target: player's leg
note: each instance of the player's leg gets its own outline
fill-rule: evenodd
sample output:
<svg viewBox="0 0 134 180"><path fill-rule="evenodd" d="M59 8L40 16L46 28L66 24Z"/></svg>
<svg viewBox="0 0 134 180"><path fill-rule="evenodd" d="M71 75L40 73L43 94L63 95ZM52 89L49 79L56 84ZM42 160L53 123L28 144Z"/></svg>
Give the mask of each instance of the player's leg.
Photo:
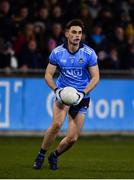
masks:
<svg viewBox="0 0 134 180"><path fill-rule="evenodd" d="M86 113L87 113L87 108L88 110L90 98L85 98L87 99L83 99L77 106L71 106L69 110L69 119L67 135L59 144L57 148L54 152L50 154L49 158L50 168L54 170L57 169L57 160L58 156L62 154L64 152L68 150L77 140L80 133L81 128L82 128ZM54 162L53 160L54 158Z"/></svg>
<svg viewBox="0 0 134 180"><path fill-rule="evenodd" d="M68 106L66 106L62 104L61 104L57 101L54 102L53 115L53 121L49 129L47 130L42 143L41 149L37 156L35 160L33 168L34 167L36 169L40 169L43 165L45 154L55 139L56 136L64 121L66 114L68 110Z"/></svg>
<svg viewBox="0 0 134 180"><path fill-rule="evenodd" d="M57 146L58 155L62 154L64 152L70 148L77 140L79 136L81 128L82 128L84 122L85 116L85 114L83 113L79 113L74 117L76 118L71 118L73 117L69 115L69 121L67 135L60 143L58 147Z"/></svg>
<svg viewBox="0 0 134 180"><path fill-rule="evenodd" d="M71 115L69 115L69 119L67 135L59 144L57 148L54 152L50 154L49 159L50 167L52 170L56 170L57 168L57 160L58 156L62 154L64 152L68 150L77 140L80 133L80 130L83 124L85 118L85 114L81 113L77 113L77 114L74 119Z"/></svg>
<svg viewBox="0 0 134 180"><path fill-rule="evenodd" d="M50 127L47 131L45 135L43 140L42 145L41 147L47 151L50 146L55 139L55 138L57 135L63 123L67 112L69 108L68 107L68 106L62 104L56 101L54 104L53 117L53 121Z"/></svg>

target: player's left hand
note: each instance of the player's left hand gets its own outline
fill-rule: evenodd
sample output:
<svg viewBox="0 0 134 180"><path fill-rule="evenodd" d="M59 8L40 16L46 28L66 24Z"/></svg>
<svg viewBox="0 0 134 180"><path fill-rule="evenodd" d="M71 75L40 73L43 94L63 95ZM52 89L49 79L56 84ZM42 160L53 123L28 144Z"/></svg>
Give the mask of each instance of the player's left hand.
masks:
<svg viewBox="0 0 134 180"><path fill-rule="evenodd" d="M73 104L75 106L79 104L84 97L85 96L85 92L82 92L78 91L77 93L79 97L77 101Z"/></svg>

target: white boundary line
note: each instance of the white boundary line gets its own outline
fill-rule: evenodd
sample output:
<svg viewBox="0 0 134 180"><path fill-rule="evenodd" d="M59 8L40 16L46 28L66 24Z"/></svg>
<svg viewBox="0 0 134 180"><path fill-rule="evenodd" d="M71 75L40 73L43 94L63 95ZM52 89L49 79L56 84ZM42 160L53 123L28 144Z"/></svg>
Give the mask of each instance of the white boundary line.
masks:
<svg viewBox="0 0 134 180"><path fill-rule="evenodd" d="M0 122L0 128L8 128L10 124L9 113L9 105L10 101L9 97L10 99L9 95L10 91L10 86L9 82L3 81L4 82L0 82L0 87L5 87L5 121L4 122Z"/></svg>

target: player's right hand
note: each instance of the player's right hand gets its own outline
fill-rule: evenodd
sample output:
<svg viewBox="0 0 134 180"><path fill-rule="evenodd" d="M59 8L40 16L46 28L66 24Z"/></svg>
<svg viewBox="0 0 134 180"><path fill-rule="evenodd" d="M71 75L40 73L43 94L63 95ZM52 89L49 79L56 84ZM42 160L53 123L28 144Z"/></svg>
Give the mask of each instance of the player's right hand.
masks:
<svg viewBox="0 0 134 180"><path fill-rule="evenodd" d="M77 93L79 97L79 99L72 105L74 106L78 105L84 97L85 96L85 92L82 92L78 91Z"/></svg>
<svg viewBox="0 0 134 180"><path fill-rule="evenodd" d="M54 91L55 94L58 101L58 102L62 103L62 100L60 96L60 92L61 92L63 88L55 88Z"/></svg>

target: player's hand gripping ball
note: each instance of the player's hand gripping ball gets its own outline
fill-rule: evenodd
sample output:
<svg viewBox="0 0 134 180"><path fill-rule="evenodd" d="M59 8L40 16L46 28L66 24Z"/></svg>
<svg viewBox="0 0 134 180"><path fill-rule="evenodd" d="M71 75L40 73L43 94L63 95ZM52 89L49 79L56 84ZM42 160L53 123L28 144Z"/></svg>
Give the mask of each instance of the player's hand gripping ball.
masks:
<svg viewBox="0 0 134 180"><path fill-rule="evenodd" d="M78 101L79 97L78 92L75 88L71 87L66 87L62 89L60 93L60 97L63 103L67 105L72 105Z"/></svg>

